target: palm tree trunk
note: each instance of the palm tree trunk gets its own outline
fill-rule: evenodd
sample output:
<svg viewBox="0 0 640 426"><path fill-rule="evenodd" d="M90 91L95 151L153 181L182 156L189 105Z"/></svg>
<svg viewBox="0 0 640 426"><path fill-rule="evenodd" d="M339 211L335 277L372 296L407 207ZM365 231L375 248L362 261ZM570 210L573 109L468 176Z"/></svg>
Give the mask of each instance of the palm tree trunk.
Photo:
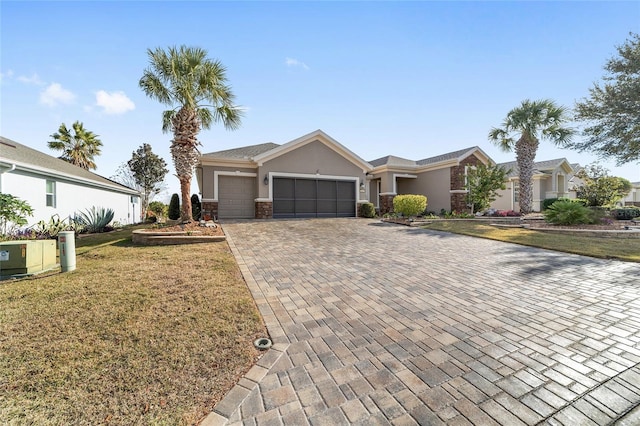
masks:
<svg viewBox="0 0 640 426"><path fill-rule="evenodd" d="M522 135L515 145L516 159L519 170L519 196L520 214L526 214L531 213L532 209L533 193L533 166L537 150L539 143L537 139Z"/></svg>
<svg viewBox="0 0 640 426"><path fill-rule="evenodd" d="M176 174L180 182L182 199L181 216L181 223L193 222L190 190L192 174L199 158L197 135L200 129L200 123L196 111L186 107L182 107L172 121L174 133L174 138L170 148L176 171Z"/></svg>

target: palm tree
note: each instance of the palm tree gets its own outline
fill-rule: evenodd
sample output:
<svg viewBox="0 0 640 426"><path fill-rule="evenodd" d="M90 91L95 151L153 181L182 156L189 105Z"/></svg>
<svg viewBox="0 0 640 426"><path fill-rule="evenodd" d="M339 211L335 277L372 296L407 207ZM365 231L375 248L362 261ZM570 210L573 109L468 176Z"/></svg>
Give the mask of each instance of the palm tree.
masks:
<svg viewBox="0 0 640 426"><path fill-rule="evenodd" d="M563 127L563 123L567 120L565 107L557 106L552 100L546 99L536 101L524 100L520 106L510 110L501 128L492 128L488 136L491 141L507 152L515 150L517 165L519 169L519 193L520 213L525 214L532 212L532 203L533 193L532 188L533 164L539 144L539 140L549 140L555 144L564 145L570 141L574 133L574 129Z"/></svg>
<svg viewBox="0 0 640 426"><path fill-rule="evenodd" d="M63 122L56 133L49 136L54 139L48 142L48 147L53 150L62 151L62 155L58 158L87 170L95 170L97 167L94 161L94 157L100 155L102 143L94 133L85 129L82 122L77 121L72 124L73 135Z"/></svg>
<svg viewBox="0 0 640 426"><path fill-rule="evenodd" d="M174 136L170 148L177 175L180 182L182 199L181 222L193 221L190 197L192 175L199 156L197 135L202 128L207 129L215 122L222 122L226 129L232 130L240 127L241 109L233 104L234 96L230 88L226 83L226 69L218 60L213 61L207 58L207 52L199 48L182 46L169 48L167 52L159 48L154 50L148 49L150 67L145 70L139 84L145 94L173 108L163 112L162 128L164 132L172 131Z"/></svg>

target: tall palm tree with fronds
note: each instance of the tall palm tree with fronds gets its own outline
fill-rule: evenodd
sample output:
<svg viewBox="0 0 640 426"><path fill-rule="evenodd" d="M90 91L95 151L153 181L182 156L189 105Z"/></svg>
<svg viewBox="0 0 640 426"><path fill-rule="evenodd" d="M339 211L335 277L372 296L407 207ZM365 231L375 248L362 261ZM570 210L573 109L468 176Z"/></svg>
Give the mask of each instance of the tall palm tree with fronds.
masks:
<svg viewBox="0 0 640 426"><path fill-rule="evenodd" d="M97 135L90 131L84 128L83 123L77 121L73 123L71 130L63 122L56 133L49 136L54 139L48 142L48 147L53 150L62 151L62 155L59 158L87 170L95 170L97 167L93 157L100 155L102 144Z"/></svg>
<svg viewBox="0 0 640 426"><path fill-rule="evenodd" d="M548 140L559 145L566 145L571 139L574 133L573 129L563 126L567 119L567 113L565 108L557 105L551 100L545 99L535 101L525 100L517 107L510 111L500 128L492 128L488 136L491 141L507 152L515 150L517 165L519 169L519 193L520 213L525 214L532 212L533 187L532 182L534 161L539 144L539 140Z"/></svg>
<svg viewBox="0 0 640 426"><path fill-rule="evenodd" d="M199 48L181 46L180 48L172 47L165 51L161 49L148 50L149 68L145 70L138 84L147 95L172 108L163 112L162 127L164 132L173 131L170 149L177 176L180 182L182 199L181 222L189 222L193 220L190 193L192 175L199 156L197 135L202 128L209 129L213 123L221 122L229 131L239 127L241 119L241 109L234 104L234 95L227 84L226 69L219 61L207 59L207 51Z"/></svg>

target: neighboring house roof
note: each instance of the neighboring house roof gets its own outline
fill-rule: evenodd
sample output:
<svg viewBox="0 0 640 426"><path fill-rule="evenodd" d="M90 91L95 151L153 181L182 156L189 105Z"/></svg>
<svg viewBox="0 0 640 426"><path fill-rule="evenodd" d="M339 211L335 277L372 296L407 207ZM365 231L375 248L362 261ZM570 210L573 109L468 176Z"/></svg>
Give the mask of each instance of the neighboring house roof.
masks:
<svg viewBox="0 0 640 426"><path fill-rule="evenodd" d="M0 163L9 167L15 166L16 169L27 171L45 176L61 178L118 191L137 195L139 192L116 182L57 158L46 154L4 137L0 136Z"/></svg>
<svg viewBox="0 0 640 426"><path fill-rule="evenodd" d="M279 144L273 143L264 143L255 145L231 149L208 153L201 155L204 157L220 158L239 159L250 159L258 155L262 154L280 146Z"/></svg>
<svg viewBox="0 0 640 426"><path fill-rule="evenodd" d="M534 175L539 174L548 174L565 163L571 170L572 173L575 169L564 157L559 159L547 160L538 162L534 162L533 169L534 167ZM507 177L511 178L515 177L519 177L519 170L518 165L516 161L509 162L497 164L507 170L511 170Z"/></svg>

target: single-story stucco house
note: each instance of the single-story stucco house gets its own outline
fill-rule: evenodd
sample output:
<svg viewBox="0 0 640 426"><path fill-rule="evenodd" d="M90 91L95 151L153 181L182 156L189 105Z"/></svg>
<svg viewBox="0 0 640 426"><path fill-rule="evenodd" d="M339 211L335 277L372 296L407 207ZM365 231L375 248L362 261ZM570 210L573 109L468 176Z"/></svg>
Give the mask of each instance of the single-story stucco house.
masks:
<svg viewBox="0 0 640 426"><path fill-rule="evenodd" d="M13 195L28 203L33 208L33 215L27 219L30 226L42 220L48 222L52 216L57 214L61 220L95 206L109 208L114 211L114 220L124 224L136 223L140 215L140 196L139 192L89 171L6 138L0 136L0 192Z"/></svg>
<svg viewBox="0 0 640 426"><path fill-rule="evenodd" d="M533 184L533 190L532 211L541 211L543 200L549 198L576 198L575 186L579 184L578 178L574 176L579 166L576 164L572 165L564 158L537 162L534 163ZM498 210L510 210L519 211L519 171L516 161L504 163L497 164L505 169L510 171L506 185L506 189L498 192L500 196L491 204L491 207Z"/></svg>
<svg viewBox="0 0 640 426"><path fill-rule="evenodd" d="M473 147L418 161L389 156L367 162L322 131L318 130L284 144L267 143L203 154L196 170L196 176L202 199L202 213L219 219L240 218L348 217L357 216L360 203L372 202L382 214L391 211L393 198L397 194L423 194L428 196L428 210L462 210L466 209L464 182L467 167L494 162L479 147Z"/></svg>

